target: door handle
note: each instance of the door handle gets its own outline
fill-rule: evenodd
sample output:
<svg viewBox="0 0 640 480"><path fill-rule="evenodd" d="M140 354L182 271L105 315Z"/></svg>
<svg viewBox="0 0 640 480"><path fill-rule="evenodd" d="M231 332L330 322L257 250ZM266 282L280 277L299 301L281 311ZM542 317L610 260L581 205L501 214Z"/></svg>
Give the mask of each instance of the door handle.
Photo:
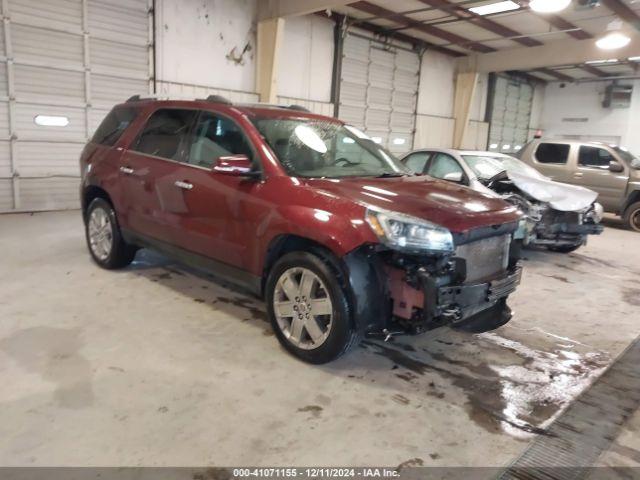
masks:
<svg viewBox="0 0 640 480"><path fill-rule="evenodd" d="M182 189L189 190L193 189L193 184L183 181L177 181L173 184L176 186Z"/></svg>
<svg viewBox="0 0 640 480"><path fill-rule="evenodd" d="M581 178L583 177L583 173L577 172L578 173L574 173L574 177L577 178Z"/></svg>
<svg viewBox="0 0 640 480"><path fill-rule="evenodd" d="M132 168L123 166L119 168L120 172L124 173L125 174L130 175L134 173L134 171Z"/></svg>

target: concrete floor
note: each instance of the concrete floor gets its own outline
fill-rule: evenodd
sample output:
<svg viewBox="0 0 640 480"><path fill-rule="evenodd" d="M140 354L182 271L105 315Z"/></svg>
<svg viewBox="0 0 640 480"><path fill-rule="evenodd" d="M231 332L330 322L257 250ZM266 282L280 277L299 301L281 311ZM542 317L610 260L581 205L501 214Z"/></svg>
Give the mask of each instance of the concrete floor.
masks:
<svg viewBox="0 0 640 480"><path fill-rule="evenodd" d="M369 341L349 355L328 366L314 367L295 360L279 347L266 322L262 303L144 250L132 267L115 273L101 270L89 260L78 211L0 217L0 465L189 466L286 465L396 466L402 464L446 466L505 466L621 353L640 332L640 235L617 228L615 221L586 247L571 255L529 251L523 284L510 302L517 315L510 324L490 334L472 335L441 329L420 337L406 337L387 344ZM615 444L621 447L602 456L602 465L640 465L639 417L636 413Z"/></svg>

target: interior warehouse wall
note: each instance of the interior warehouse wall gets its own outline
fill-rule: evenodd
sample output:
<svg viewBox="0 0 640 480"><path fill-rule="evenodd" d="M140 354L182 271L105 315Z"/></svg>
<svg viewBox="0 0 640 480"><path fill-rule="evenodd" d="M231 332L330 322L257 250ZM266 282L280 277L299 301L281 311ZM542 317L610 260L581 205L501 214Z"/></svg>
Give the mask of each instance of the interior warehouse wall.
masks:
<svg viewBox="0 0 640 480"><path fill-rule="evenodd" d="M599 141L622 144L634 152L640 152L640 89L640 81L619 81L624 85L634 85L631 108L619 109L603 108L602 103L607 82L600 82L577 84L565 84L563 89L559 83L551 83L546 87L540 124L546 138L570 138Z"/></svg>
<svg viewBox="0 0 640 480"><path fill-rule="evenodd" d="M453 114L456 72L454 58L437 52L427 51L423 54L421 68L416 125L415 148L431 147L451 148L453 143L454 123ZM476 89L470 116L470 124L463 142L463 148L474 149L487 149L488 124L484 122L487 101L488 85L488 75L480 75Z"/></svg>
<svg viewBox="0 0 640 480"><path fill-rule="evenodd" d="M257 102L259 98L256 92L256 0L156 0L157 92L189 97L205 97L210 94L219 94L237 102ZM278 92L280 102L301 104L317 113L332 115L334 106L330 102L333 61L333 21L316 16L308 16L286 18L278 71Z"/></svg>

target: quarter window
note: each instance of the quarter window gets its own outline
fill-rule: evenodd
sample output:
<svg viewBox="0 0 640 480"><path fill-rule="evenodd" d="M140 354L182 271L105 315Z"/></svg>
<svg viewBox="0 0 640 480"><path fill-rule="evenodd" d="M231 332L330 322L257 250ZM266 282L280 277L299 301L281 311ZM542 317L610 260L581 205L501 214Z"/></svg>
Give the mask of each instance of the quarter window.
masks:
<svg viewBox="0 0 640 480"><path fill-rule="evenodd" d="M153 113L147 122L133 149L134 150L145 154L164 158L172 160L179 160L182 156L186 139L190 127L197 112L193 110L171 109L162 109Z"/></svg>
<svg viewBox="0 0 640 480"><path fill-rule="evenodd" d="M427 162L432 154L428 152L417 152L408 156L407 160L405 161L405 165L414 172L420 174L424 173L426 168Z"/></svg>
<svg viewBox="0 0 640 480"><path fill-rule="evenodd" d="M248 140L239 126L231 120L214 114L210 112L202 112L196 126L188 157L188 163L193 165L210 168L219 157L245 154L249 159L253 159L253 153Z"/></svg>
<svg viewBox="0 0 640 480"><path fill-rule="evenodd" d="M536 159L539 163L552 164L566 164L568 159L570 148L570 144L550 143L541 143L538 147L535 155Z"/></svg>
<svg viewBox="0 0 640 480"><path fill-rule="evenodd" d="M112 110L104 119L96 131L91 141L95 143L108 146L112 146L115 144L137 115L137 111L133 108L122 107Z"/></svg>
<svg viewBox="0 0 640 480"><path fill-rule="evenodd" d="M579 158L578 162L580 166L595 168L599 168L608 169L610 162L615 160L611 154L606 150L602 148L586 146L581 146L579 152Z"/></svg>

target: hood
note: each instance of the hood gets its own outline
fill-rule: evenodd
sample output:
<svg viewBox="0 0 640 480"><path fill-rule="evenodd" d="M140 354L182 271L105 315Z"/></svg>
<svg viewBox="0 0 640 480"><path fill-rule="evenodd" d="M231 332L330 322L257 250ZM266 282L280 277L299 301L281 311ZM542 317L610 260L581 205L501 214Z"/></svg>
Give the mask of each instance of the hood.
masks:
<svg viewBox="0 0 640 480"><path fill-rule="evenodd" d="M307 185L344 198L351 199L359 203L406 214L423 219L444 227L455 233L464 233L473 229L515 222L521 217L516 208L498 198L447 182L433 179L426 176L409 176L390 178L366 178L362 177L337 179L306 179Z"/></svg>
<svg viewBox="0 0 640 480"><path fill-rule="evenodd" d="M513 181L514 185L528 195L539 201L548 203L554 210L569 212L584 210L590 206L597 200L598 193L583 187L556 182L550 179L530 177L519 173L512 172L508 172L509 179Z"/></svg>

